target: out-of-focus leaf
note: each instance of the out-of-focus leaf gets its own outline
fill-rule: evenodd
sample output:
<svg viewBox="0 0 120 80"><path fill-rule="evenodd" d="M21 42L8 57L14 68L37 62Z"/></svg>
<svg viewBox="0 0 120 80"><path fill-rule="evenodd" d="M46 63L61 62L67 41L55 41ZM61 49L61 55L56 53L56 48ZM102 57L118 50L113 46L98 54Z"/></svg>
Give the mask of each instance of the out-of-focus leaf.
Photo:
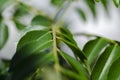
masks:
<svg viewBox="0 0 120 80"><path fill-rule="evenodd" d="M28 8L25 4L21 3L20 2L17 6L16 4L16 10L13 16L15 17L13 18L18 18L24 15L28 14L28 12L27 8Z"/></svg>
<svg viewBox="0 0 120 80"><path fill-rule="evenodd" d="M60 6L64 3L65 0L51 0L51 3L54 5L59 7Z"/></svg>
<svg viewBox="0 0 120 80"><path fill-rule="evenodd" d="M111 67L109 71L108 78L108 80L120 80L120 58L114 62Z"/></svg>
<svg viewBox="0 0 120 80"><path fill-rule="evenodd" d="M77 44L73 38L73 37L70 31L66 28L61 28L60 31L62 33L58 34L63 38L61 40L67 45L69 46L67 47L70 47L72 51L73 51L75 56L81 58L79 59L83 62L85 62L86 58L86 57L80 49Z"/></svg>
<svg viewBox="0 0 120 80"><path fill-rule="evenodd" d="M85 21L87 21L87 18L85 12L81 9L77 9L77 11L81 18Z"/></svg>
<svg viewBox="0 0 120 80"><path fill-rule="evenodd" d="M0 13L2 9L3 11L3 9L5 5L9 0L0 0Z"/></svg>
<svg viewBox="0 0 120 80"><path fill-rule="evenodd" d="M109 46L108 46L104 52L102 54L97 61L97 62L94 67L92 73L92 77L91 75L92 80L107 80L107 76L110 68L113 62L117 60L120 56L120 46L116 45L111 45Z"/></svg>
<svg viewBox="0 0 120 80"><path fill-rule="evenodd" d="M0 49L2 49L6 43L8 39L8 28L0 19Z"/></svg>
<svg viewBox="0 0 120 80"><path fill-rule="evenodd" d="M94 2L92 1L94 0L90 1L92 0L85 0L85 4L86 3L88 7L91 11L95 19L96 15L97 17L96 11L96 7Z"/></svg>
<svg viewBox="0 0 120 80"><path fill-rule="evenodd" d="M36 25L47 26L45 27L51 26L52 22L52 20L45 16L39 15L35 16L32 20L31 25L34 25L32 26Z"/></svg>
<svg viewBox="0 0 120 80"><path fill-rule="evenodd" d="M14 21L16 26L18 30L22 30L25 29L26 26L17 21Z"/></svg>
<svg viewBox="0 0 120 80"><path fill-rule="evenodd" d="M101 0L102 3L106 11L108 12L108 5L109 7L108 2L110 1L106 0Z"/></svg>
<svg viewBox="0 0 120 80"><path fill-rule="evenodd" d="M83 51L85 54L88 60L89 64L93 63L94 61L101 51L102 49L103 51L103 48L107 45L107 41L103 38L98 38L94 40L91 40L87 43L86 44L83 49Z"/></svg>
<svg viewBox="0 0 120 80"><path fill-rule="evenodd" d="M114 3L117 8L120 4L120 0L113 0Z"/></svg>
<svg viewBox="0 0 120 80"><path fill-rule="evenodd" d="M9 70L11 74L12 72L12 80L22 80L33 72L39 67L40 68L41 66L42 68L44 64L47 64L52 61L50 60L53 59L52 56L52 54L47 54L50 53L49 50L52 46L52 37L50 32L48 31L50 30L38 30L36 31L32 31L27 33L26 35L22 37L18 44L17 49L17 50L11 61L10 70Z"/></svg>
<svg viewBox="0 0 120 80"><path fill-rule="evenodd" d="M94 1L99 2L101 0L96 0Z"/></svg>
<svg viewBox="0 0 120 80"><path fill-rule="evenodd" d="M69 76L70 75L75 77L76 79L74 80L78 79L76 80L87 80L87 77L85 69L82 64L82 63L79 62L67 54L63 52L60 52L61 54L64 58L72 67L77 73L76 76L72 73L73 74L69 74L65 71L64 75L65 74ZM77 76L77 74L78 74L78 75Z"/></svg>
<svg viewBox="0 0 120 80"><path fill-rule="evenodd" d="M6 77L8 76L4 75L0 75L0 80L6 80Z"/></svg>
<svg viewBox="0 0 120 80"><path fill-rule="evenodd" d="M8 72L10 60L5 59L1 59L3 60L0 60L0 80L6 80L7 76L8 76Z"/></svg>

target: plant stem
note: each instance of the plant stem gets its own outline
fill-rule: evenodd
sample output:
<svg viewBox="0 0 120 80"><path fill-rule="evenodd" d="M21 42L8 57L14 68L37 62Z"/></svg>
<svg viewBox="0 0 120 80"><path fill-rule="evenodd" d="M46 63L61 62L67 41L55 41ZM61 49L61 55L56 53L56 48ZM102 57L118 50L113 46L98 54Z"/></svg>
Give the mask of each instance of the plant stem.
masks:
<svg viewBox="0 0 120 80"><path fill-rule="evenodd" d="M57 48L56 37L56 29L57 27L52 26L52 28L53 34L52 32L53 36L53 53L55 61L55 63L54 67L58 78L56 79L60 80L60 68L58 56L57 52Z"/></svg>

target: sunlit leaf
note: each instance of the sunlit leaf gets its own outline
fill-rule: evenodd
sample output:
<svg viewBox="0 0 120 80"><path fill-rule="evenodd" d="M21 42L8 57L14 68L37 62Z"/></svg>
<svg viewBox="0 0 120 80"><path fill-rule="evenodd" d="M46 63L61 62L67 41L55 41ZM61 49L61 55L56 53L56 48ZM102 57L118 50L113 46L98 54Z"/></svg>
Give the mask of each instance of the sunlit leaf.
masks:
<svg viewBox="0 0 120 80"><path fill-rule="evenodd" d="M120 56L120 46L116 45L110 45L112 46L108 46L106 49L102 54L97 61L97 62L94 67L92 73L92 77L91 75L92 80L107 80L107 76L110 68L113 62L117 60Z"/></svg>
<svg viewBox="0 0 120 80"><path fill-rule="evenodd" d="M6 43L8 39L8 28L1 20L0 23L0 49L2 49Z"/></svg>
<svg viewBox="0 0 120 80"><path fill-rule="evenodd" d="M114 62L111 67L109 71L108 78L108 80L120 80L120 58Z"/></svg>
<svg viewBox="0 0 120 80"><path fill-rule="evenodd" d="M52 20L45 16L39 15L35 16L32 20L31 25L34 25L32 26L37 25L46 26L47 27L51 25L52 24Z"/></svg>
<svg viewBox="0 0 120 80"><path fill-rule="evenodd" d="M73 51L75 56L80 58L80 59L83 63L86 59L86 57L80 49L74 39L70 31L66 28L62 28L60 29L61 31L60 36L62 37L62 41L67 45L69 46L67 47L70 47L72 51Z"/></svg>
<svg viewBox="0 0 120 80"><path fill-rule="evenodd" d="M77 9L77 11L81 18L85 21L87 20L87 18L85 12L81 9Z"/></svg>
<svg viewBox="0 0 120 80"><path fill-rule="evenodd" d="M37 67L42 67L46 64L48 64L51 60L52 58L53 60L52 55L53 54L47 54L50 53L49 50L52 46L52 38L51 33L47 30L35 30L37 31L32 31L27 33L26 35L22 37L18 44L17 49L17 50L11 61L10 70L9 70L11 74L12 72L12 80L21 80L28 76L29 75L37 69Z"/></svg>
<svg viewBox="0 0 120 80"><path fill-rule="evenodd" d="M94 61L101 51L102 49L103 51L103 48L107 45L107 41L103 38L98 38L94 40L89 40L91 41L87 42L83 49L83 51L85 54L88 60L88 61L90 65L93 61L94 63Z"/></svg>
<svg viewBox="0 0 120 80"><path fill-rule="evenodd" d="M60 52L62 56L63 56L66 61L72 66L73 69L77 72L76 76L74 76L74 73L71 72L71 76L74 76L77 80L87 80L87 75L86 74L85 68L82 66L82 63L79 62L67 54L63 52ZM65 74L69 76L70 74L68 74L66 71L68 70L62 70L65 71L64 74ZM77 75L77 74L79 74ZM79 75L79 76L78 75Z"/></svg>
<svg viewBox="0 0 120 80"><path fill-rule="evenodd" d="M120 0L113 0L114 3L117 8L120 4Z"/></svg>

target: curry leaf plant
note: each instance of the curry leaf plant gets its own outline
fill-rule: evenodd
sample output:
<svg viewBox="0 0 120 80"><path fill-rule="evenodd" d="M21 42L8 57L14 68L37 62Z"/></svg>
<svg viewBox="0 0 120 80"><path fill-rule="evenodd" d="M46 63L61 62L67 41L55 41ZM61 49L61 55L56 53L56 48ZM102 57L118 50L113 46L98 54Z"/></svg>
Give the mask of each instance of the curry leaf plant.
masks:
<svg viewBox="0 0 120 80"><path fill-rule="evenodd" d="M51 4L55 6L59 7L59 10L54 17L55 18L50 18L49 16L43 15L40 11L36 10L34 11L38 13L33 17L30 24L28 24L32 27L36 26L43 27L42 29L32 30L26 32L20 39L17 45L16 51L14 55L11 60L2 60L0 63L0 80L120 80L120 45L118 41L108 39L103 37L95 36L95 38L91 40L90 40L84 45L83 49L79 48L78 44L76 42L72 33L69 29L69 27L65 27L65 23L62 23L61 18L66 10L72 2L73 1L78 1L76 0L63 0L59 1L55 0L51 0ZM17 6L12 19L15 24L17 29L19 30L23 30L28 29L25 27L29 27L21 23L18 19L22 15L29 14L31 9L33 12L33 8L27 8L30 6L23 3L20 3L14 6ZM7 41L8 37L8 26L3 22L3 18L1 12L0 14L0 48L1 50ZM95 4L96 2L100 2L100 0L85 0L86 5L88 6L91 11L94 17L98 16L95 8ZM81 8L76 8L77 11L83 19L84 21L88 20L84 12ZM61 45L65 44L71 51L73 55L72 57L69 52L63 50ZM107 0L101 1L106 10L107 8ZM119 0L113 0L117 8L119 4Z"/></svg>

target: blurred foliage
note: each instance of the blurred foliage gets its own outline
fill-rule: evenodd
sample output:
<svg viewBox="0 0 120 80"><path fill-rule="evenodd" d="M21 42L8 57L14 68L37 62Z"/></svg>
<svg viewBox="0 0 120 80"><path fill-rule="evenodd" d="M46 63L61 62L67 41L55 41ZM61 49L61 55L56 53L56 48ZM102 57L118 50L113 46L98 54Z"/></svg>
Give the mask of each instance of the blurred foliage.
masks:
<svg viewBox="0 0 120 80"><path fill-rule="evenodd" d="M0 80L53 80L104 80L115 80L120 79L120 67L119 69L120 63L120 45L118 41L107 39L103 37L93 36L95 37L94 39L87 42L82 50L79 48L77 43L74 39L74 37L70 30L69 31L68 27L64 27L65 23L62 23L61 18L66 10L72 2L79 0L50 0L51 4L58 9L58 11L54 17L55 18L50 18L49 15L44 14L39 10L19 0L11 2L13 0L1 0L0 3L0 49L3 49L9 37L9 26L5 23L4 16L2 15L4 10L10 6L9 4L13 4L15 10L14 11L11 19L15 24L17 29L21 31L26 30L26 27L34 28L34 26L44 27L43 29L39 30L39 29L26 32L24 36L20 39L17 45L16 51L14 55L11 60L4 60L4 59L0 61ZM106 12L107 10L108 12L109 4L109 0L84 0L85 5L86 5L95 19L98 15L97 16L96 3L100 1L104 8ZM26 25L19 20L26 15L31 15L32 17L31 13L35 15L32 19L30 24ZM75 10L80 16L84 21L87 21L87 14L81 7L77 7ZM71 57L67 51L63 51L61 46L62 44L66 45L72 51L73 55L73 57ZM117 8L120 4L120 0L113 0L114 3Z"/></svg>

